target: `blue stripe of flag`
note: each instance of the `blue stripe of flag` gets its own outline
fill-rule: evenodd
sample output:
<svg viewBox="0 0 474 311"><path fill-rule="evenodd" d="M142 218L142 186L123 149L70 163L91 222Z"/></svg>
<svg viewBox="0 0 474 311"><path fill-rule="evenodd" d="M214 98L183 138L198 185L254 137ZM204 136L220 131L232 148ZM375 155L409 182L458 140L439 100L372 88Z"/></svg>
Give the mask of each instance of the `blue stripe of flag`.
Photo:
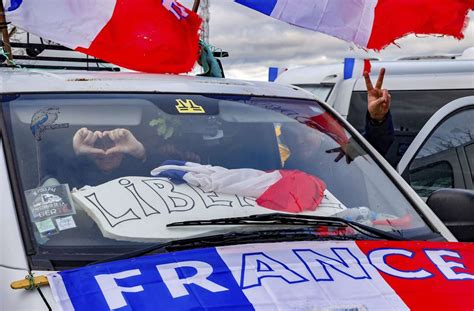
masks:
<svg viewBox="0 0 474 311"><path fill-rule="evenodd" d="M23 1L24 0L11 0L10 3L10 7L7 7L6 11L7 10L9 12L13 11L19 8Z"/></svg>
<svg viewBox="0 0 474 311"><path fill-rule="evenodd" d="M135 310L145 311L166 310L236 310L250 311L255 309L247 298L228 267L222 259L215 248L205 248L174 253L145 256L135 258L83 267L78 269L60 272L65 287L75 311L110 310L109 303L106 299L95 277L98 275L118 273L131 270L139 270L135 275L123 278L113 279L117 286L124 287L119 290L125 306L115 309L120 311ZM186 291L181 297L174 297L157 269L158 265L174 263L202 262L212 267L212 274L205 278L224 288L224 291L213 292L206 288L195 284L185 285ZM184 266L175 270L180 279L192 277L197 273L196 268ZM126 289L141 286L141 289L135 292Z"/></svg>
<svg viewBox="0 0 474 311"><path fill-rule="evenodd" d="M344 80L350 79L353 77L353 73L355 65L355 58L345 58L344 63Z"/></svg>
<svg viewBox="0 0 474 311"><path fill-rule="evenodd" d="M269 82L274 82L277 78L279 74L279 68L275 67L270 67L269 70Z"/></svg>
<svg viewBox="0 0 474 311"><path fill-rule="evenodd" d="M269 16L270 16L274 9L278 1L279 0L235 0L235 2L248 7L250 8L258 11Z"/></svg>

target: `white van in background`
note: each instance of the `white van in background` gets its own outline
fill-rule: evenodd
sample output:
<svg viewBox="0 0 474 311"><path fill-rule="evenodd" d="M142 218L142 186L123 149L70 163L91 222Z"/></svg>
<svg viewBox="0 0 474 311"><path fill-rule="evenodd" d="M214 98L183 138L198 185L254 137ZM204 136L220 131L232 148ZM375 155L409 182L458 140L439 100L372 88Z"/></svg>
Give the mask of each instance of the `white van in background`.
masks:
<svg viewBox="0 0 474 311"><path fill-rule="evenodd" d="M474 59L466 59L466 53L462 59L438 59L434 57L426 59L420 58L406 59L394 61L371 61L373 80L377 77L380 68L387 68L383 87L390 90L392 97L392 104L391 109L395 130L395 142L391 147L386 157L389 162L394 166L398 163L408 147L422 127L436 111L448 103L459 98L474 95ZM317 65L292 69L285 72L277 78L276 83L296 85L312 93L321 100L325 101L334 108L358 130L362 132L364 128L367 105L365 82L362 75L344 80L344 63Z"/></svg>

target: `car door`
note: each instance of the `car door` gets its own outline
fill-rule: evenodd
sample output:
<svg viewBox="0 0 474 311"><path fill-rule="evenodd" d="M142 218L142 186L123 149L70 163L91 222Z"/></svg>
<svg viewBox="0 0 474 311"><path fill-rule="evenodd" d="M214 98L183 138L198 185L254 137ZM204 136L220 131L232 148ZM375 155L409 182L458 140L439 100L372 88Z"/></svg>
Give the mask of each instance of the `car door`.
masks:
<svg viewBox="0 0 474 311"><path fill-rule="evenodd" d="M474 179L474 96L468 96L451 102L435 113L418 134L398 165L399 172L422 198L426 198L433 192L442 188L450 188L473 189Z"/></svg>

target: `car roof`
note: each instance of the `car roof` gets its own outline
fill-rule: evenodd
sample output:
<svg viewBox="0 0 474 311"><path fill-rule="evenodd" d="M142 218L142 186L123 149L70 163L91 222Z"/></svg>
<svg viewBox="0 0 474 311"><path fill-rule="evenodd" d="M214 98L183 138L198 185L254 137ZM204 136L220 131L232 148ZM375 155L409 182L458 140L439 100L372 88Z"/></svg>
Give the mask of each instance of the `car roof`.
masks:
<svg viewBox="0 0 474 311"><path fill-rule="evenodd" d="M371 61L372 70L370 71L374 74L378 73L379 69L383 67L387 69L387 76L402 75L406 76L411 75L415 75L442 74L448 76L456 75L460 73L474 73L474 60L403 60L399 61ZM310 84L335 83L343 78L344 68L344 63L315 65L291 69L281 74L277 80L278 83L299 85Z"/></svg>
<svg viewBox="0 0 474 311"><path fill-rule="evenodd" d="M68 71L54 71L23 69L1 69L0 74L0 93L30 93L53 92L139 92L172 93L229 94L260 96L271 96L307 99L314 99L313 95L298 88L274 83L237 80L179 75L151 74L128 72L90 72Z"/></svg>

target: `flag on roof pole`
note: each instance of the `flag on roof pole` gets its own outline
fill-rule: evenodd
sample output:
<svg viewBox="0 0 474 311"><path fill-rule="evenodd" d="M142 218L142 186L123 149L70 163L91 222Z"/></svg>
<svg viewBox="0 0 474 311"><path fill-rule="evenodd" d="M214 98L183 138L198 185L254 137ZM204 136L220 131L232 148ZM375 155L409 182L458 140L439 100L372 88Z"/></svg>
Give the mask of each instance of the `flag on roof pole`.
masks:
<svg viewBox="0 0 474 311"><path fill-rule="evenodd" d="M463 31L467 22L467 15L470 10L474 10L474 0L338 0L234 0L238 3L290 24L324 33L354 43L358 46L370 49L379 50L392 43L396 40L409 34L438 34L452 36L458 39L463 39Z"/></svg>
<svg viewBox="0 0 474 311"><path fill-rule="evenodd" d="M287 68L270 67L269 70L268 81L270 82L274 82L278 77L279 76L284 72L288 70Z"/></svg>
<svg viewBox="0 0 474 311"><path fill-rule="evenodd" d="M371 64L369 59L361 59L349 58L345 58L344 61L344 80L346 80L350 79L354 77L361 77L366 72L370 74L371 72Z"/></svg>
<svg viewBox="0 0 474 311"><path fill-rule="evenodd" d="M5 7L7 20L16 26L36 35L73 49L129 69L146 72L159 73L179 73L191 71L198 58L199 50L198 40L201 18L195 13L173 0L44 0L38 1L6 0Z"/></svg>

